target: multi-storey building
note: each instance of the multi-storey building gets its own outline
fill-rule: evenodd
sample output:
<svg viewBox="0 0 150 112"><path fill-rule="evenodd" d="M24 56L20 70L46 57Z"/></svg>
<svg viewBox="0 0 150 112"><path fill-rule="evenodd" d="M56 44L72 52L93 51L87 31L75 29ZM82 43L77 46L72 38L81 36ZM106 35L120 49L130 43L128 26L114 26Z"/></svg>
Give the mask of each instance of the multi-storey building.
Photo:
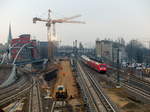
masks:
<svg viewBox="0 0 150 112"><path fill-rule="evenodd" d="M30 35L31 34L24 34L22 35L21 35L17 38L12 39L11 44L12 47L11 52L11 60L15 60L14 59L21 48L26 44L27 46L23 49L22 50L18 56L17 60L20 61L31 59L35 59L39 57L38 56L36 46L37 42L36 44L36 40L31 40Z"/></svg>
<svg viewBox="0 0 150 112"><path fill-rule="evenodd" d="M42 58L48 58L48 42L44 41L46 42L42 41L44 42L38 42L38 47L41 59Z"/></svg>
<svg viewBox="0 0 150 112"><path fill-rule="evenodd" d="M119 43L107 40L100 40L102 41L97 40L96 43L96 56L99 57L105 58L113 62L117 62L118 57L119 59L120 62L124 59L126 58L125 47L125 46ZM119 52L119 56L118 54Z"/></svg>
<svg viewBox="0 0 150 112"><path fill-rule="evenodd" d="M97 57L104 57L110 59L112 59L112 44L113 46L112 42L105 40L101 40L103 41L96 41L96 53Z"/></svg>

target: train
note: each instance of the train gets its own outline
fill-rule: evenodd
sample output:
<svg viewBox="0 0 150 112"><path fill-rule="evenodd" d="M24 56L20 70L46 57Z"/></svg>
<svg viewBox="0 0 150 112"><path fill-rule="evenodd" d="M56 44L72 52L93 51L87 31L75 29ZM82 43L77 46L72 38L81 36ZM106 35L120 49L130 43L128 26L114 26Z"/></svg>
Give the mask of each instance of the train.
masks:
<svg viewBox="0 0 150 112"><path fill-rule="evenodd" d="M56 89L56 93L55 95L56 99L59 99L57 100L62 99L66 99L68 97L67 90L63 85L58 85Z"/></svg>
<svg viewBox="0 0 150 112"><path fill-rule="evenodd" d="M92 59L84 55L81 56L81 60L82 60L84 64L97 71L98 72L102 73L106 73L107 71L107 65L105 63L98 61Z"/></svg>

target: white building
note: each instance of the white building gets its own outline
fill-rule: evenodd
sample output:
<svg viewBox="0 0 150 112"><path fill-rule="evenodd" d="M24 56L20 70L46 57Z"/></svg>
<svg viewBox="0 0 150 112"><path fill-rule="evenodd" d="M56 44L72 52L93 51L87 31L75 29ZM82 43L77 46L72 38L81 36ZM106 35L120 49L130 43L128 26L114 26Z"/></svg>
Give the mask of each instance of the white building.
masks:
<svg viewBox="0 0 150 112"><path fill-rule="evenodd" d="M117 57L118 53L118 50L119 52L119 62L120 62L124 59L126 58L125 46L120 44L120 43L115 42L107 40L100 40L102 41L97 40L96 43L96 56L98 57L102 57L107 59L113 62L117 62L118 55ZM119 50L118 49L119 47Z"/></svg>
<svg viewBox="0 0 150 112"><path fill-rule="evenodd" d="M110 59L112 59L112 44L113 46L112 42L105 40L101 40L103 41L96 41L96 53L97 57L104 57Z"/></svg>

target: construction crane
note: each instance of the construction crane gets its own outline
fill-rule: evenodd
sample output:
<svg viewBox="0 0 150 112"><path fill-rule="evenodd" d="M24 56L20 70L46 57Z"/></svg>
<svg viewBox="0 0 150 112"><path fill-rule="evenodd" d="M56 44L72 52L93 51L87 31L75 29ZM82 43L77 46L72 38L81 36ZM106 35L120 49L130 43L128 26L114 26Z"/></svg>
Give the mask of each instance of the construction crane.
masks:
<svg viewBox="0 0 150 112"><path fill-rule="evenodd" d="M55 24L58 23L74 23L85 24L85 22L81 21L69 21L78 17L81 17L81 15L78 15L67 18L66 17L61 19L52 19L51 16L51 11L49 8L48 13L48 19L44 19L36 17L33 18L33 23L36 23L38 21L46 22L47 32L48 47L48 58L51 62L53 60L54 52L54 44L52 38L52 34L55 38L56 36L56 31ZM53 28L53 32L51 32L51 26Z"/></svg>

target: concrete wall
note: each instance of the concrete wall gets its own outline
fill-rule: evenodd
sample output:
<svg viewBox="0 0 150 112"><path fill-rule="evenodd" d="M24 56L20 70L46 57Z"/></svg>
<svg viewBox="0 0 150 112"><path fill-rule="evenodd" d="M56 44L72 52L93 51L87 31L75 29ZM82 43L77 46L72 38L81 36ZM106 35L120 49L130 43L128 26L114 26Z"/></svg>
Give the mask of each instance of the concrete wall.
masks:
<svg viewBox="0 0 150 112"><path fill-rule="evenodd" d="M16 77L16 66L14 65L13 67L12 66L8 65L8 67L11 67L12 69L11 69L10 75L9 75L8 79L3 82L2 84L0 85L0 87L6 87L6 86L9 86L11 84L16 81L16 78L18 78ZM2 66L0 68L5 66L5 65ZM7 66L7 65L6 66Z"/></svg>
<svg viewBox="0 0 150 112"><path fill-rule="evenodd" d="M0 67L0 84L2 84L6 79L7 81L7 79L10 75L11 71L13 67L13 66L5 64L1 64Z"/></svg>

